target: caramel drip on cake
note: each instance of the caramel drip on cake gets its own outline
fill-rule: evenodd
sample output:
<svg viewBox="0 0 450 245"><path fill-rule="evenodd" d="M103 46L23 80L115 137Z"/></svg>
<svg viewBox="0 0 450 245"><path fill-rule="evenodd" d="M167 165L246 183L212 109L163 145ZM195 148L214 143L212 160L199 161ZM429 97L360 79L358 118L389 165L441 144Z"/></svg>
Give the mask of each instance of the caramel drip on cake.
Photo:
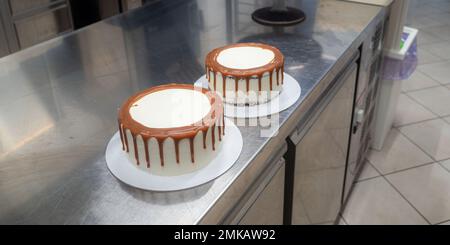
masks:
<svg viewBox="0 0 450 245"><path fill-rule="evenodd" d="M280 82L279 74L280 70L283 72L284 62L284 57L280 51L276 48L271 46L259 43L239 43L219 48L213 50L206 56L205 63L207 75L207 79L209 80L209 73L212 72L214 77L213 84L213 90L217 92L216 81L216 74L221 72L223 79L223 97L226 98L226 77L230 77L235 79L236 89L237 93L237 85L239 80L246 80L246 88L247 94L250 90L250 77L258 77L258 88L260 92L262 89L262 78L265 72L269 72L270 78L270 90L274 89L273 88L272 81L272 77L274 70L277 75L277 86ZM247 69L234 69L223 66L217 61L217 57L218 57L221 51L235 47L257 47L270 50L274 53L274 59L266 65L259 67ZM283 74L282 75L282 79L283 79Z"/></svg>
<svg viewBox="0 0 450 245"><path fill-rule="evenodd" d="M120 139L122 143L122 150L125 150L125 146L123 142L124 142L123 137L122 130L122 126L120 122L120 120L118 120L119 129Z"/></svg>
<svg viewBox="0 0 450 245"><path fill-rule="evenodd" d="M179 141L181 140L176 139L174 140L175 148L176 158L176 162L179 163Z"/></svg>
<svg viewBox="0 0 450 245"><path fill-rule="evenodd" d="M279 69L276 69L276 75L277 85L279 85Z"/></svg>
<svg viewBox="0 0 450 245"><path fill-rule="evenodd" d="M262 75L259 75L258 78L258 90L261 91L262 89Z"/></svg>
<svg viewBox="0 0 450 245"><path fill-rule="evenodd" d="M238 92L239 78L237 77L235 77L235 92L237 93Z"/></svg>
<svg viewBox="0 0 450 245"><path fill-rule="evenodd" d="M163 147L165 139L157 139L158 143L159 151L161 166L164 166L164 153L163 149L164 151Z"/></svg>
<svg viewBox="0 0 450 245"><path fill-rule="evenodd" d="M273 88L273 83L272 85L273 81L273 71L270 71L269 74L270 79L269 77L270 81L270 90L274 89Z"/></svg>
<svg viewBox="0 0 450 245"><path fill-rule="evenodd" d="M206 149L206 139L208 130L202 130L203 142L203 148Z"/></svg>
<svg viewBox="0 0 450 245"><path fill-rule="evenodd" d="M222 74L222 78L223 88L223 97L226 97L226 75Z"/></svg>
<svg viewBox="0 0 450 245"><path fill-rule="evenodd" d="M144 142L145 153L145 157L147 164L147 168L151 167L150 166L149 152L148 147L148 140L150 139L142 137Z"/></svg>
<svg viewBox="0 0 450 245"><path fill-rule="evenodd" d="M127 148L126 149L127 154L129 152L129 148L128 141L126 133L126 129L124 129L122 124L121 124L119 120L120 125L119 130L120 128L120 134L123 134L123 138L124 136L122 143L123 148Z"/></svg>
<svg viewBox="0 0 450 245"><path fill-rule="evenodd" d="M193 163L195 162L194 155L195 155L194 150L194 138L189 138L190 151L191 157L191 162Z"/></svg>
<svg viewBox="0 0 450 245"><path fill-rule="evenodd" d="M214 79L214 83L213 88L214 86L214 91L216 91L217 76L217 75L213 70Z"/></svg>
<svg viewBox="0 0 450 245"><path fill-rule="evenodd" d="M245 78L246 82L246 92L248 93L250 89L249 87L250 85L249 86L250 82L250 77L247 77Z"/></svg>
<svg viewBox="0 0 450 245"><path fill-rule="evenodd" d="M212 148L214 152L215 149L215 125L213 125L211 130L212 140Z"/></svg>
<svg viewBox="0 0 450 245"><path fill-rule="evenodd" d="M139 158L136 139L136 135L132 134L133 142L135 156L137 163L137 165L141 164L139 162Z"/></svg>
<svg viewBox="0 0 450 245"><path fill-rule="evenodd" d="M139 166L139 155L137 147L137 136L140 135L144 141L145 157L148 169L150 167L149 146L148 142L151 138L155 138L159 149L160 163L162 167L165 164L163 144L167 138L172 138L175 145L175 151L177 163L179 163L179 142L183 139L188 139L192 163L194 163L195 148L194 145L194 139L200 131L203 135L203 148L206 149L206 137L209 130L211 130L212 138L212 149L215 150L215 130L216 124L222 120L222 128L224 120L222 100L213 92L200 88L196 88L192 85L178 84L169 84L155 87L145 90L129 98L120 109L118 123L119 121L119 132L121 136L122 148L129 153L128 140L126 130L130 130L134 147L136 161ZM139 99L151 93L167 89L175 89L183 89L198 90L207 96L211 104L211 108L207 115L200 121L188 126L172 128L148 128L137 122L132 119L129 113L130 107ZM221 135L225 135L225 131L223 127Z"/></svg>
<svg viewBox="0 0 450 245"><path fill-rule="evenodd" d="M222 117L222 125L223 131L222 129L223 133L222 131L223 135L225 135L225 118L223 114Z"/></svg>

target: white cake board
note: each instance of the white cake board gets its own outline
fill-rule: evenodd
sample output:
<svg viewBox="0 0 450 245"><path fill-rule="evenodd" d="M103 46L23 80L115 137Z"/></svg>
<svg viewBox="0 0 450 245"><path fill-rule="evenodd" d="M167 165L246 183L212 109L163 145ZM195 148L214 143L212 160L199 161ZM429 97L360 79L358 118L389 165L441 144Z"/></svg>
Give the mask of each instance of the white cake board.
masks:
<svg viewBox="0 0 450 245"><path fill-rule="evenodd" d="M129 185L140 189L154 191L176 191L195 187L206 183L220 176L233 166L242 151L243 141L240 131L234 123L230 119L225 119L226 133L223 143L216 157L206 166L194 172L178 176L162 176L154 175L138 168L134 163L130 161L127 153L123 151L121 142L119 132L116 132L110 141L107 146L105 155L107 166L113 175L121 181Z"/></svg>
<svg viewBox="0 0 450 245"><path fill-rule="evenodd" d="M276 97L266 103L256 105L248 106L241 106L224 103L224 111L225 116L233 118L254 118L266 116L278 113L285 110L294 104L300 97L301 93L301 89L300 85L298 81L288 74L284 73L284 79L283 88L280 94ZM193 84L198 87L208 88L208 81L204 75Z"/></svg>

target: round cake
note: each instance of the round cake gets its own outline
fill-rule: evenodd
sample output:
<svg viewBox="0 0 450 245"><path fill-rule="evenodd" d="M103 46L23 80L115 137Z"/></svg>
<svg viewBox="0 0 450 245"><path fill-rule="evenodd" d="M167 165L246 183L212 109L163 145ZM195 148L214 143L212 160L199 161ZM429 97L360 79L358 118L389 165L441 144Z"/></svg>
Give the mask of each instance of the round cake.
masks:
<svg viewBox="0 0 450 245"><path fill-rule="evenodd" d="M206 76L208 80L210 89L219 93L223 98L226 103L242 105L247 104L253 105L266 102L277 96L281 92L283 83L284 57L282 53L275 47L259 43L239 43L215 49L208 53L205 61L206 71Z"/></svg>
<svg viewBox="0 0 450 245"><path fill-rule="evenodd" d="M118 119L120 136L123 150L127 152L132 163L141 169L157 175L173 176L189 173L206 166L215 156L219 150L225 134L225 130L222 100L217 94L211 91L185 84L169 84L150 88L134 95L128 99L120 109Z"/></svg>

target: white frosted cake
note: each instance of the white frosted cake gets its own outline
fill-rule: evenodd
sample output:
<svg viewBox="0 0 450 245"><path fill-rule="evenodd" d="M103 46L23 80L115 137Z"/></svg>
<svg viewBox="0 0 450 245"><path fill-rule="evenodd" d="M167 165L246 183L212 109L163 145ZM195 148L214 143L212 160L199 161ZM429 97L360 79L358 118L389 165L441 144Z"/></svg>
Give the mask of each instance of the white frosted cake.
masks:
<svg viewBox="0 0 450 245"><path fill-rule="evenodd" d="M242 105L247 104L253 105L266 102L277 96L282 89L283 81L284 57L280 51L275 47L259 43L239 43L215 49L208 54L205 61L206 69L206 76L208 80L210 89L219 93L223 98L226 103Z"/></svg>
<svg viewBox="0 0 450 245"><path fill-rule="evenodd" d="M222 99L214 92L184 84L170 84L150 88L130 97L121 108L119 114L119 130L123 148L128 154L132 163L141 169L156 175L174 176L192 172L205 166L213 159L220 148L225 134L225 130Z"/></svg>

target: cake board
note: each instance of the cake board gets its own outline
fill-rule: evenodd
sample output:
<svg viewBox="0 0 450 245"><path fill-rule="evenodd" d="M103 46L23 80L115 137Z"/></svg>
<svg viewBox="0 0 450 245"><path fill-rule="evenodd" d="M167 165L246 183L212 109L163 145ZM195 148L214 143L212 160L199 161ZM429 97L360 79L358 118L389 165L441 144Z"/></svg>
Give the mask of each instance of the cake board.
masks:
<svg viewBox="0 0 450 245"><path fill-rule="evenodd" d="M107 166L111 173L118 179L126 184L139 189L162 192L173 191L177 191L192 188L210 182L223 174L232 167L240 155L243 145L243 139L239 129L230 119L225 118L226 132L226 136L219 151L214 159L206 166L194 172L177 176L163 176L155 175L140 169L129 158L128 154L122 150L122 146L119 134L117 131L109 142L107 146L105 155Z"/></svg>
<svg viewBox="0 0 450 245"><path fill-rule="evenodd" d="M301 95L301 88L299 82L294 78L288 74L284 73L283 88L279 95L274 98L268 102L256 105L247 106L231 105L233 104L224 103L224 116L232 118L255 118L262 117L278 113L287 109L291 106L297 102ZM193 84L198 87L208 88L208 81L204 75Z"/></svg>

